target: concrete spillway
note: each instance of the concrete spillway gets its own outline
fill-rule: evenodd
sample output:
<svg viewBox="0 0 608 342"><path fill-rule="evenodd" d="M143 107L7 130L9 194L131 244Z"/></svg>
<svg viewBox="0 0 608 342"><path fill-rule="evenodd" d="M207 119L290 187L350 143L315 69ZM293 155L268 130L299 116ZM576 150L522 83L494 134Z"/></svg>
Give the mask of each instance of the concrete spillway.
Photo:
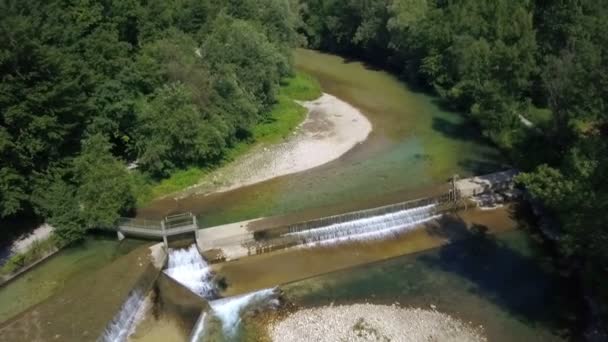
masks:
<svg viewBox="0 0 608 342"><path fill-rule="evenodd" d="M170 250L168 266L164 273L176 281L198 295L208 300L211 308L210 312L203 312L192 332L191 341L197 341L205 337L208 326L220 325L222 334L227 337L235 334L240 321L241 314L249 309L278 304L276 290L272 289L263 290L235 297L217 299L211 272L208 265L199 253L195 245L185 249Z"/></svg>
<svg viewBox="0 0 608 342"><path fill-rule="evenodd" d="M330 224L326 226L303 230L286 234L285 236L294 238L300 241L303 246L330 245L348 241L361 241L386 238L386 237L412 229L421 224L441 216L435 213L435 205L429 205L387 213L375 216L368 217Z"/></svg>
<svg viewBox="0 0 608 342"><path fill-rule="evenodd" d="M98 340L102 342L119 342L126 341L130 335L134 332L138 323L144 316L147 309L152 305L150 299L143 292L137 289L130 293L129 297L122 306L119 312L109 324L103 334Z"/></svg>
<svg viewBox="0 0 608 342"><path fill-rule="evenodd" d="M168 266L164 273L203 298L209 299L214 297L214 287L211 279L212 275L207 262L203 259L195 245L187 249L173 249L169 251L169 257Z"/></svg>

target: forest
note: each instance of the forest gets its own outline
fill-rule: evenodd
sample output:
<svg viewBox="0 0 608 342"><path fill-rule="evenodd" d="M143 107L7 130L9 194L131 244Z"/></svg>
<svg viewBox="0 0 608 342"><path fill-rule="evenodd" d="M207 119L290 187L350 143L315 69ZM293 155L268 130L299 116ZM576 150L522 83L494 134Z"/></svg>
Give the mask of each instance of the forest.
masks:
<svg viewBox="0 0 608 342"><path fill-rule="evenodd" d="M518 181L559 220L562 232L559 248L565 255L583 260L585 267L606 272L608 265L608 141L608 8L605 1L581 0L149 0L8 0L0 2L0 218L37 214L56 226L59 238L67 243L81 238L87 228L109 226L134 207L138 184L150 179L161 179L191 166L207 166L219 163L239 142L251 139L255 125L268 120L282 82L293 73L291 50L299 45L360 59L394 73L415 88L438 95L446 106L463 113L479 126L484 135L508 153L514 165L524 172ZM127 172L126 165L137 160L138 172Z"/></svg>
<svg viewBox="0 0 608 342"><path fill-rule="evenodd" d="M295 17L289 3L280 0L212 1L185 0L175 1L72 0L34 1L1 1L0 16L0 218L34 215L46 218L55 228L59 239L66 243L81 239L86 229L113 225L118 217L133 208L138 185L151 179L162 179L180 168L217 164L236 143L250 139L255 124L266 121L282 81L292 74L291 51L296 42ZM126 165L134 161L138 162L138 172L127 172Z"/></svg>
<svg viewBox="0 0 608 342"><path fill-rule="evenodd" d="M479 126L484 135L508 153L514 165L524 172L517 180L559 221L561 231L560 252L579 261L600 281L608 271L608 152L608 9L606 1L579 0L303 0L300 9L302 21L298 29L310 47L365 60L370 64L389 69L412 86L438 95L446 106L464 113Z"/></svg>

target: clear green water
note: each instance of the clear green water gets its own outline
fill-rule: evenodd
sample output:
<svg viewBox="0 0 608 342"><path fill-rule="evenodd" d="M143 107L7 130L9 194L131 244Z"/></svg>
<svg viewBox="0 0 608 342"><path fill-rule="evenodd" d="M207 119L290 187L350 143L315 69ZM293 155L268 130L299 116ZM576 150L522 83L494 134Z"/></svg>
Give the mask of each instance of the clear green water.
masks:
<svg viewBox="0 0 608 342"><path fill-rule="evenodd" d="M81 245L63 250L47 261L21 276L15 280L0 288L0 323L41 302L59 292L70 283L75 283L87 275L106 265L111 261L127 253L136 247L142 245L140 241L125 240L121 243L115 240L90 238Z"/></svg>
<svg viewBox="0 0 608 342"><path fill-rule="evenodd" d="M208 196L194 196L178 201L171 199L156 202L138 213L143 216L161 215L171 211L192 211L199 214L201 223L208 226L258 217L287 213L311 208L331 206L374 197L399 190L412 190L446 182L453 174L468 175L493 171L500 169L501 159L499 152L478 136L477 129L465 121L462 115L441 109L434 97L414 92L401 82L386 72L370 69L360 63L346 61L339 57L308 50L296 50L295 59L297 68L314 76L319 80L323 90L348 102L361 110L373 124L373 131L367 141L359 145L338 160L308 171L283 177L225 193Z"/></svg>
<svg viewBox="0 0 608 342"><path fill-rule="evenodd" d="M529 237L529 233L521 231L512 231L494 236L473 236L467 241L444 246L439 249L333 273L298 282L282 287L286 298L300 307L367 302L382 304L398 303L402 306L430 309L430 304L435 305L438 310L449 314L475 326L482 325L488 341L554 341L567 340L576 318L567 314L572 308L570 290L565 287L566 281L560 277L539 245Z"/></svg>

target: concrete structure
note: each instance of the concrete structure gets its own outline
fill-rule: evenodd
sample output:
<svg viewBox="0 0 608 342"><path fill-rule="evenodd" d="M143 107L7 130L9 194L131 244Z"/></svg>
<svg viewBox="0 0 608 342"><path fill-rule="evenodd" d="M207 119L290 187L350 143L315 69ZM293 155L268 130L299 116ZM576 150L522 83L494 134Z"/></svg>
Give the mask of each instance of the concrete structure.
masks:
<svg viewBox="0 0 608 342"><path fill-rule="evenodd" d="M459 180L455 180L455 187L460 198L465 198L472 197L491 192L502 191L512 189L513 185L513 179L519 173L515 170L511 169L506 171L480 176L473 177Z"/></svg>
<svg viewBox="0 0 608 342"><path fill-rule="evenodd" d="M196 217L191 213L180 214L167 217L160 221L154 221L138 219L122 219L117 230L120 238L126 235L150 238L162 238L168 248L167 237L192 232L194 233L199 250L207 255L208 259L232 260L267 251L290 247L290 242L281 240L282 233L286 231L294 231L323 226L339 220L346 221L434 203L439 205L439 212L452 210L459 205L460 200L500 191L510 190L513 186L513 178L518 172L514 170L509 170L492 174L462 179L453 178L448 192L441 195L392 204L384 206L337 215L286 225L277 226L271 224L263 225L265 218L261 218L202 229L198 228ZM263 224L249 225L257 221Z"/></svg>
<svg viewBox="0 0 608 342"><path fill-rule="evenodd" d="M463 179L453 179L451 188L447 194L429 198L425 198L374 208L327 217L281 226L270 226L262 228L257 223L256 228L249 227L250 223L265 219L261 218L223 225L200 230L198 235L197 242L200 251L205 252L217 259L232 260L266 251L289 247L289 241L273 241L279 244L285 242L284 246L273 245L255 236L261 233L268 235L280 235L282 231L294 231L302 229L308 229L325 225L335 221L346 220L368 216L424 205L430 203L440 204L440 211L449 211L458 206L459 200L499 191L510 190L513 186L513 178L518 173L514 169L502 172Z"/></svg>
<svg viewBox="0 0 608 342"><path fill-rule="evenodd" d="M126 235L146 238L162 238L166 249L168 246L168 237L189 233L193 233L196 240L199 229L196 216L191 213L184 213L165 217L161 221L127 218L122 218L119 222L117 229L118 238L122 240Z"/></svg>

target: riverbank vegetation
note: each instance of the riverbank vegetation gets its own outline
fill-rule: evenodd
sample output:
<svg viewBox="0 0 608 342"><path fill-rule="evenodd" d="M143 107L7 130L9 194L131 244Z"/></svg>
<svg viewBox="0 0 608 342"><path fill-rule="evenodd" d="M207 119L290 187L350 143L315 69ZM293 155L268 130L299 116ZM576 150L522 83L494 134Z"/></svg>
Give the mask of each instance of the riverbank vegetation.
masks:
<svg viewBox="0 0 608 342"><path fill-rule="evenodd" d="M297 115L288 112L285 125L274 106L281 105L280 82L293 75L291 64L291 48L296 44L295 15L288 2L275 0L210 2L187 0L179 3L160 1L46 1L4 1L0 6L0 113L0 217L9 218L19 215L40 215L56 228L55 232L61 243L81 240L86 229L113 225L118 217L135 206L137 178L158 181L184 169L210 167L219 163L236 147L261 135L283 134L260 128L257 124L275 121L277 131L294 126ZM137 172L128 172L125 165L133 161L139 166Z"/></svg>
<svg viewBox="0 0 608 342"><path fill-rule="evenodd" d="M321 96L321 91L319 83L309 75L295 71L294 76L286 78L282 81L277 94L277 100L263 120L251 128L251 136L240 141L226 151L218 162L202 166L191 166L186 169L173 172L168 178L158 180L141 173L134 174L137 178L134 183L137 206L142 206L153 199L177 192L200 183L214 169L236 159L257 144L275 143L287 138L306 116L306 109L295 102L313 100Z"/></svg>
<svg viewBox="0 0 608 342"><path fill-rule="evenodd" d="M371 64L390 69L417 88L436 93L451 108L461 111L478 124L485 135L510 154L515 165L525 172L519 179L533 197L542 201L552 215L558 218L561 225L560 247L564 255L582 260L595 282L595 288L599 289L608 272L608 214L608 183L605 179L608 169L608 37L608 10L603 3L591 0L555 0L538 2L526 0L466 0L462 1L396 0L353 1L349 0L300 0L302 20L298 31L305 36L310 47L363 59Z"/></svg>

